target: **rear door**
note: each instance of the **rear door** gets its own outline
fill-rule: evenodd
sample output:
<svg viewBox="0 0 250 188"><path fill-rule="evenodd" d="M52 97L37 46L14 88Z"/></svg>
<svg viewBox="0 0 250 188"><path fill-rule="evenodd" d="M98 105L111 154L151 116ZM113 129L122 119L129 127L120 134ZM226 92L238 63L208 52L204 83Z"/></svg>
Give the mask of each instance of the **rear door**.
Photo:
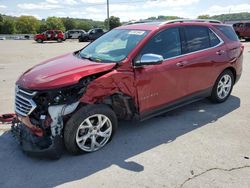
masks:
<svg viewBox="0 0 250 188"><path fill-rule="evenodd" d="M182 29L185 39L183 54L184 53L183 59L182 68L186 70L185 78L187 81L186 90L187 88L187 95L198 93L204 91L204 92L208 91L213 86L214 82L217 72L214 72L216 63L220 62L224 62L226 58L225 47L223 47L223 42L212 30L205 26L184 26Z"/></svg>

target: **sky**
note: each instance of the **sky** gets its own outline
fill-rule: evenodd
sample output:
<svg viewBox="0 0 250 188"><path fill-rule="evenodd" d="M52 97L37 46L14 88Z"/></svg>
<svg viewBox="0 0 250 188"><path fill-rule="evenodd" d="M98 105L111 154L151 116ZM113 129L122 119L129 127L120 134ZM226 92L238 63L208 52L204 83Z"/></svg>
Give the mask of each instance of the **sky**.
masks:
<svg viewBox="0 0 250 188"><path fill-rule="evenodd" d="M250 0L222 0L218 1L210 0L109 0L110 4L110 15L120 17L121 21L127 21L143 19L154 16L163 15L171 15L186 18L195 18L199 15L207 14L212 15L227 13L250 12ZM50 16L64 17L83 18L103 21L107 17L106 4L107 0L0 0L0 13L3 14L15 16L26 15L33 15L39 19L46 18Z"/></svg>

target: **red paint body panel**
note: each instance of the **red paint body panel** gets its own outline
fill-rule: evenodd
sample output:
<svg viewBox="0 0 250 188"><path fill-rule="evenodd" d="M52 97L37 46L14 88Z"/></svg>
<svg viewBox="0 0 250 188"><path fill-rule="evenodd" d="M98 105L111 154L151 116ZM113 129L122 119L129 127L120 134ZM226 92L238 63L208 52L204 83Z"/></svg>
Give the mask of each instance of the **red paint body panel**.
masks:
<svg viewBox="0 0 250 188"><path fill-rule="evenodd" d="M24 88L37 90L50 89L58 88L63 87L70 85L77 84L80 79L93 74L110 70L115 66L115 63L96 63L85 59L81 59L77 57L71 53L67 54L54 58L50 59L42 63L35 66L24 73L17 82L18 85Z"/></svg>
<svg viewBox="0 0 250 188"><path fill-rule="evenodd" d="M122 93L132 97L135 101L137 101L136 96L136 89L134 81L134 74L133 72L125 71L114 70L110 72L91 82L88 86L86 92L83 96L80 101L86 103L95 103L95 102L103 100L105 97L110 96L117 93Z"/></svg>

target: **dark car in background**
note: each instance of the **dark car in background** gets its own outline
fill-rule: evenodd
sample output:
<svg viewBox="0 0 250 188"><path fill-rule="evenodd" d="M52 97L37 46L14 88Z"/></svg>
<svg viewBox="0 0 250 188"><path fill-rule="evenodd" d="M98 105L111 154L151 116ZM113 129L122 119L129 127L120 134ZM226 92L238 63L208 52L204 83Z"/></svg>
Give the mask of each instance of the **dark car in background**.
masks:
<svg viewBox="0 0 250 188"><path fill-rule="evenodd" d="M58 30L48 30L40 34L37 34L34 36L34 40L39 43L42 43L44 41L53 41L62 42L64 39L64 35L62 31Z"/></svg>
<svg viewBox="0 0 250 188"><path fill-rule="evenodd" d="M79 38L79 42L84 42L93 41L100 37L101 36L105 33L103 29L99 28L95 28L90 30L86 33L84 34L82 34Z"/></svg>
<svg viewBox="0 0 250 188"><path fill-rule="evenodd" d="M86 34L87 32L83 30L69 30L65 32L65 39L79 39L80 36Z"/></svg>
<svg viewBox="0 0 250 188"><path fill-rule="evenodd" d="M235 31L239 38L240 39L245 39L246 41L250 41L250 21L246 22L245 20L245 22L241 22L233 24L233 27Z"/></svg>

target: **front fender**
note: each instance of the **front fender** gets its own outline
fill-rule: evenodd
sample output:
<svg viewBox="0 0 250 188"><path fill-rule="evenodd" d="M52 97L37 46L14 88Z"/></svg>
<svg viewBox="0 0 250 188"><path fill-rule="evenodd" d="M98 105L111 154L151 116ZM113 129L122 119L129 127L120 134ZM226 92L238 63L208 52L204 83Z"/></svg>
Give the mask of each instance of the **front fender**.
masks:
<svg viewBox="0 0 250 188"><path fill-rule="evenodd" d="M90 104L97 103L95 102L101 101L105 98L114 94L121 93L131 97L135 102L136 106L137 104L137 94L135 85L134 80L134 73L132 72L127 72L114 70L98 78L93 81L88 85L85 93L80 100L80 102Z"/></svg>

